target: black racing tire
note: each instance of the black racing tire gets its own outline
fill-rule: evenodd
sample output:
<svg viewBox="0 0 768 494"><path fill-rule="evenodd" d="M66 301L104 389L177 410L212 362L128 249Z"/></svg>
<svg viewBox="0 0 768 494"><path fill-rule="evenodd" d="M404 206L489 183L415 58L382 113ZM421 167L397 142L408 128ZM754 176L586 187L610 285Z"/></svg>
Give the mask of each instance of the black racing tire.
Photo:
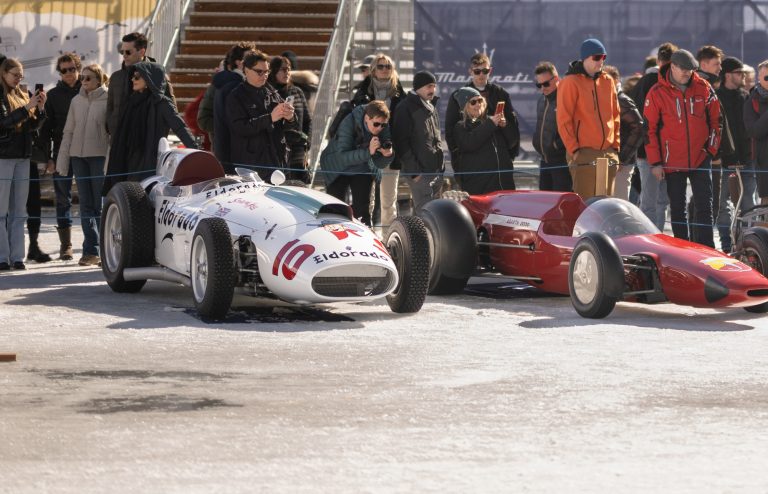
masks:
<svg viewBox="0 0 768 494"><path fill-rule="evenodd" d="M573 251L569 267L568 276L569 291L572 304L581 317L596 319L604 318L611 313L624 291L624 265L617 248L611 238L602 233L594 232L588 232L579 239Z"/></svg>
<svg viewBox="0 0 768 494"><path fill-rule="evenodd" d="M742 241L742 246L740 260L762 274L763 276L768 277L768 229L764 227L756 227L748 230ZM754 313L764 313L768 312L768 302L744 308L747 312Z"/></svg>
<svg viewBox="0 0 768 494"><path fill-rule="evenodd" d="M446 199L436 199L425 204L418 214L423 221L429 234L430 269L429 294L444 295L462 293L470 277L475 273L478 263L478 253L477 232L468 210L458 202Z"/></svg>
<svg viewBox="0 0 768 494"><path fill-rule="evenodd" d="M428 233L422 220L414 216L396 217L389 228L384 243L397 269L399 279L397 288L386 298L391 310L397 313L412 313L420 310L426 298L429 281L429 262Z"/></svg>
<svg viewBox="0 0 768 494"><path fill-rule="evenodd" d="M206 218L199 222L193 237L190 261L190 278L193 291L193 299L199 316L216 320L224 318L228 312L232 303L237 277L234 254L233 242L226 221L221 218Z"/></svg>
<svg viewBox="0 0 768 494"><path fill-rule="evenodd" d="M126 281L123 276L124 270L128 268L150 266L154 259L154 235L153 208L147 194L138 182L121 182L114 185L106 196L100 226L100 249L102 264L102 271L110 288L117 293L137 293L145 284L147 280L138 280Z"/></svg>

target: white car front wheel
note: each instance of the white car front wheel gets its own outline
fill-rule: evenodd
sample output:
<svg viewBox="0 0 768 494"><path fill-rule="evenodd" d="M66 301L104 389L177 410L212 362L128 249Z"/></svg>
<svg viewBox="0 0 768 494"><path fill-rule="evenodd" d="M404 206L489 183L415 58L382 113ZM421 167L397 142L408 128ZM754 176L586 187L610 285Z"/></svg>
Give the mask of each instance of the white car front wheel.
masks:
<svg viewBox="0 0 768 494"><path fill-rule="evenodd" d="M220 218L208 218L201 221L198 226L193 239L190 266L190 275L194 301L197 312L202 317L214 319L223 319L231 307L237 275L235 266L233 245L229 229L225 221Z"/></svg>

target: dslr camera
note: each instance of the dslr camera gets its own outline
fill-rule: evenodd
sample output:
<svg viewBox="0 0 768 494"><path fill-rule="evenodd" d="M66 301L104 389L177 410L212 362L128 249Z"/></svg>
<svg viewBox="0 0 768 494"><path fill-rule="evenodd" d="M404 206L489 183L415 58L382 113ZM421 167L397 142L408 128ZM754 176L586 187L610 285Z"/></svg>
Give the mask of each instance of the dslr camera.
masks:
<svg viewBox="0 0 768 494"><path fill-rule="evenodd" d="M392 141L390 140L385 140L380 143L380 147L383 149L391 149L392 147Z"/></svg>

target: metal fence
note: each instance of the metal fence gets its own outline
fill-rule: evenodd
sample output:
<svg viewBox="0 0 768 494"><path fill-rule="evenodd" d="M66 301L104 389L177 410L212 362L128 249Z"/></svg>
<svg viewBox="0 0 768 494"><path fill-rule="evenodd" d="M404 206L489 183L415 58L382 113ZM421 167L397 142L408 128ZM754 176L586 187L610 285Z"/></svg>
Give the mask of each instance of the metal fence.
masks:
<svg viewBox="0 0 768 494"><path fill-rule="evenodd" d="M151 16L145 31L149 45L147 51L166 68L171 57L176 51L182 23L193 0L159 0Z"/></svg>
<svg viewBox="0 0 768 494"><path fill-rule="evenodd" d="M355 26L363 0L341 0L339 6L336 17L332 37L321 70L320 81L315 101L311 140L312 144L309 154L309 160L313 181L320 154L328 127L336 111L338 90L344 74L344 65L351 44Z"/></svg>

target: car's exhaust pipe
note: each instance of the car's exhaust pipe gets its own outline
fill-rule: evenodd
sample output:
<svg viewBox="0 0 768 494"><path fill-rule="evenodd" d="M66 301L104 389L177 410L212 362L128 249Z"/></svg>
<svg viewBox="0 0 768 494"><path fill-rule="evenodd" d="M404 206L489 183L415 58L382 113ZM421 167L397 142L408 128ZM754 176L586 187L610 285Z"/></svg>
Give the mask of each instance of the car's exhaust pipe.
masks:
<svg viewBox="0 0 768 494"><path fill-rule="evenodd" d="M189 277L176 272L164 267L143 267L139 268L125 268L123 271L123 278L127 281L142 280L146 280L150 279L164 281L179 283L187 287L191 287L191 281Z"/></svg>

